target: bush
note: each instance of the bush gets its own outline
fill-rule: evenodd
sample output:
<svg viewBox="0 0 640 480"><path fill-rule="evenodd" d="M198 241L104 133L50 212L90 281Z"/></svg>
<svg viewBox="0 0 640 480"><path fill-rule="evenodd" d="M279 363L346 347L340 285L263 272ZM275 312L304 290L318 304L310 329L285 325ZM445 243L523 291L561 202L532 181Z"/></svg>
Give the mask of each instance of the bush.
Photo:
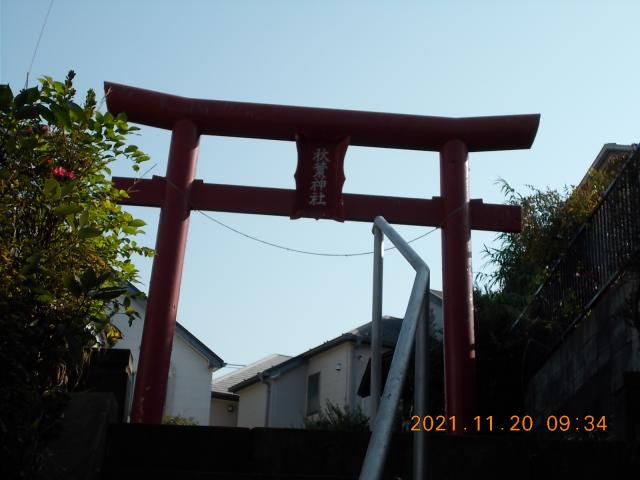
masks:
<svg viewBox="0 0 640 480"><path fill-rule="evenodd" d="M39 476L44 444L51 435L64 405L70 379L79 377L88 349L98 344L109 345L122 335L109 321L115 312L124 311L133 322L137 315L131 307L131 294L121 286L137 279L137 271L131 260L134 254L151 255L151 250L139 246L128 237L139 233L144 223L122 210L118 203L127 193L114 188L109 179L109 165L117 158L130 159L135 169L149 158L135 146L125 144L126 136L137 129L128 126L125 116L98 113L94 91L88 91L83 107L74 102L75 94L72 83L75 74L71 71L63 83L44 76L39 86L23 90L15 98L8 85L0 85L0 208L3 213L0 217L0 402L0 473L2 478L35 478Z"/></svg>
<svg viewBox="0 0 640 480"><path fill-rule="evenodd" d="M162 424L170 425L191 426L197 426L198 424L196 420L192 417L188 417L181 415L177 415L173 416L164 416L162 420Z"/></svg>
<svg viewBox="0 0 640 480"><path fill-rule="evenodd" d="M327 400L325 407L317 414L304 420L304 425L305 429L322 430L347 431L369 431L369 419L358 406L353 410L340 406Z"/></svg>

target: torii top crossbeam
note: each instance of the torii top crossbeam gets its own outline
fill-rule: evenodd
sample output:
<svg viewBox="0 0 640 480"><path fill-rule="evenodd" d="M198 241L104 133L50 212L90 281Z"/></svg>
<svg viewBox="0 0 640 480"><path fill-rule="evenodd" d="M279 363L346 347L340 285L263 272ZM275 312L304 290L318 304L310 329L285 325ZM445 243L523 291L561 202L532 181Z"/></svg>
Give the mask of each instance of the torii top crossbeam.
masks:
<svg viewBox="0 0 640 480"><path fill-rule="evenodd" d="M344 195L344 220L371 221L380 214L394 223L442 226L446 407L448 416L457 415L460 424L471 419L475 401L475 346L474 342L470 229L517 232L521 228L519 207L500 205L485 205L479 200L469 201L468 170L468 152L520 149L530 148L537 132L540 115L521 115L465 118L450 118L191 99L105 82L108 110L114 114L125 112L130 122L173 130L166 179L158 178L136 182L132 179L114 178L115 186L129 190L130 197L125 204L161 207L161 211L133 404L132 421L157 423L161 420L166 389L188 226L189 213L192 208L289 216L295 190L208 184L194 180L200 134L293 141L300 136L327 141L348 137L350 145L434 151L440 151L441 196L429 200L350 194Z"/></svg>
<svg viewBox="0 0 640 480"><path fill-rule="evenodd" d="M350 136L350 145L429 151L440 151L444 144L453 139L461 140L470 152L521 149L530 149L536 134L540 115L521 115L453 118L332 109L195 99L159 93L143 89L105 82L109 112L126 112L129 121L159 128L171 130L179 120L188 119L196 125L200 134L263 139L294 141L296 134L306 134L312 137L332 139L346 134Z"/></svg>

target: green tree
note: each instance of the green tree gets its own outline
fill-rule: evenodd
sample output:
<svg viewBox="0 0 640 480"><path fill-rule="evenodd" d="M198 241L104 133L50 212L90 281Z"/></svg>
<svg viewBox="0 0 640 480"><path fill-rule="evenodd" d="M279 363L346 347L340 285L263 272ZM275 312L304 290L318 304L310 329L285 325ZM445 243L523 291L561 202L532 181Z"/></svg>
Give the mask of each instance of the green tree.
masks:
<svg viewBox="0 0 640 480"><path fill-rule="evenodd" d="M562 191L529 187L529 192L525 194L518 193L504 181L500 182L508 204L521 206L522 210L522 231L518 233L503 233L498 236L499 247L485 249L485 254L494 270L489 275L481 275L477 278L474 294L479 396L480 410L487 415L505 415L507 420L510 415L521 413L525 381L523 363L527 351L544 330L546 336L553 333L553 325L549 322L522 322L523 327L515 331L512 326L532 297L539 285L547 278L555 264L565 252L580 228L588 219L628 156L622 154L612 157L604 169L590 171L581 184L573 189L565 187Z"/></svg>
<svg viewBox="0 0 640 480"><path fill-rule="evenodd" d="M15 97L8 85L0 85L0 208L3 213L0 217L0 453L0 470L13 469L4 478L35 478L39 476L44 443L51 434L63 407L70 380L78 377L88 350L97 345L109 345L122 335L109 320L118 311L126 313L132 322L137 314L131 307L131 296L122 284L136 281L137 271L131 259L136 255L151 255L152 251L139 245L129 237L141 232L144 223L121 209L118 203L127 193L114 188L109 179L109 165L118 158L129 159L135 171L148 157L134 145L127 145L126 137L137 129L128 125L124 115L101 114L97 109L95 93L90 89L82 106L75 102L74 73L70 72L63 83L44 76L39 86L23 90Z"/></svg>
<svg viewBox="0 0 640 480"><path fill-rule="evenodd" d="M522 231L518 233L501 233L498 237L499 246L495 248L485 248L485 254L489 262L496 269L489 275L480 276L479 280L483 287L518 296L521 303L525 303L535 290L547 277L552 267L565 251L580 228L587 220L602 198L605 191L617 174L627 154L613 155L603 169L590 171L580 185L572 188L566 187L561 191L547 188L543 190L528 185L528 194L517 193L505 180L498 181L509 205L521 206L522 212Z"/></svg>

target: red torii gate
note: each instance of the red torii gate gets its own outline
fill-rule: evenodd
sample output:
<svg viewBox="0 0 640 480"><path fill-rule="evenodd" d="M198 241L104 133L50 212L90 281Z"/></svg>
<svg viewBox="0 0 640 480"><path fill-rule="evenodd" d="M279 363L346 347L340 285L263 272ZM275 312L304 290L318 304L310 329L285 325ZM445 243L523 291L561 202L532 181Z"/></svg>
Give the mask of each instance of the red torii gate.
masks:
<svg viewBox="0 0 640 480"><path fill-rule="evenodd" d="M200 134L209 135L295 141L297 135L319 138L349 137L351 145L440 152L441 196L425 199L344 194L344 216L346 220L372 222L376 215L382 215L391 223L442 227L446 409L449 416L470 420L475 406L475 346L474 342L470 229L519 233L521 226L520 207L489 204L469 199L468 152L505 150L530 148L537 132L540 115L522 115L462 118L450 118L192 99L106 82L107 107L112 114L126 113L129 121L172 131L166 178L155 176L150 180L114 177L114 186L130 192L123 204L161 208L156 244L131 417L133 422L161 423L177 312L190 209L257 214L290 216L296 190L211 184L194 179Z"/></svg>

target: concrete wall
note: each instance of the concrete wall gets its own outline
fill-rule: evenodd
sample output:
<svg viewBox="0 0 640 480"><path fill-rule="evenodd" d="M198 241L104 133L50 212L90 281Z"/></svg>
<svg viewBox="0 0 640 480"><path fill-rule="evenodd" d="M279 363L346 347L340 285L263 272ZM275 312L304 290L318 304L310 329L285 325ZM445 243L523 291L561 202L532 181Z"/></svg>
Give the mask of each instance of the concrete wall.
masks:
<svg viewBox="0 0 640 480"><path fill-rule="evenodd" d="M266 419L267 397L267 385L260 382L251 385L237 392L240 396L238 408L238 417L237 426L250 428L257 427L264 427Z"/></svg>
<svg viewBox="0 0 640 480"><path fill-rule="evenodd" d="M598 417L606 415L610 433L617 438L624 438L627 412L626 403L625 373L640 371L640 344L636 327L629 322L628 299L634 286L628 283L612 290L598 303L591 315L582 321L530 380L526 393L526 413L541 419L550 414L566 414L576 416L592 415Z"/></svg>
<svg viewBox="0 0 640 480"><path fill-rule="evenodd" d="M170 369L165 402L165 415L180 415L193 418L199 425L209 425L209 421L211 397L211 381L212 371L209 367L208 360L201 354L192 348L186 340L176 335L173 342ZM143 321L146 304L135 299L131 305L141 314L141 318L133 322L130 328L126 315L118 314L114 316L113 323L122 331L124 338L118 341L115 348L129 349L132 355L134 376L137 369L143 326Z"/></svg>
<svg viewBox="0 0 640 480"><path fill-rule="evenodd" d="M211 398L209 421L209 425L213 426L236 427L238 424L238 410L239 402L237 401L215 398Z"/></svg>

